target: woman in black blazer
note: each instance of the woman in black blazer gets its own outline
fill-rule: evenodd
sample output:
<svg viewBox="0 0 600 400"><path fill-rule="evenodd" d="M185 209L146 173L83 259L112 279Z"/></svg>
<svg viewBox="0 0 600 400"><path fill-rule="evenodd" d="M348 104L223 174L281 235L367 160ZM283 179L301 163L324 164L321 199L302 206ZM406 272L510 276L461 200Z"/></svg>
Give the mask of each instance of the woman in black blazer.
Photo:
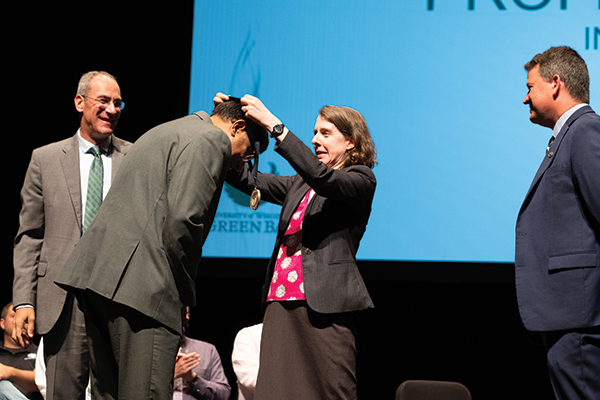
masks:
<svg viewBox="0 0 600 400"><path fill-rule="evenodd" d="M263 294L265 312L261 346L260 364L255 399L356 399L356 357L354 311L372 308L373 304L357 267L355 257L369 218L376 182L372 169L375 164L376 152L365 119L359 112L347 107L326 106L321 109L315 125L313 141L314 153L290 131L255 97L247 95L241 99L245 114L270 131L276 140L275 151L285 158L296 171L296 175L287 177L271 174L257 173L255 178L250 168L230 173L227 180L231 185L248 194L258 189L263 200L282 206L276 243L268 266ZM218 94L214 102L226 100L226 95Z"/></svg>

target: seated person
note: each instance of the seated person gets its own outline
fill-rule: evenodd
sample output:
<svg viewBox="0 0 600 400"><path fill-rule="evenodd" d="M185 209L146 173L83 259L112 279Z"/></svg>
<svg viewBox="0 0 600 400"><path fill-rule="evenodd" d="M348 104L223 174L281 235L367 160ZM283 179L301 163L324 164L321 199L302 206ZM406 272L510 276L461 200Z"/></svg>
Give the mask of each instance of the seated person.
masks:
<svg viewBox="0 0 600 400"><path fill-rule="evenodd" d="M224 372L219 354L214 345L185 336L185 331L190 319L190 313L187 306L183 312L183 329L184 333L180 345L180 349L176 360L174 380L174 399L228 400L230 395L231 389Z"/></svg>
<svg viewBox="0 0 600 400"><path fill-rule="evenodd" d="M238 400L252 400L254 396L259 366L260 345L262 330L262 323L243 328L237 334L234 341L232 355L232 365L237 378L238 388Z"/></svg>
<svg viewBox="0 0 600 400"><path fill-rule="evenodd" d="M23 348L12 339L13 326L13 321L15 313L10 302L2 309L0 317L0 327L3 331L3 337L0 343L0 400L9 399L11 400L16 399L41 399L38 389L35 383L35 367L37 346L31 342L27 348Z"/></svg>

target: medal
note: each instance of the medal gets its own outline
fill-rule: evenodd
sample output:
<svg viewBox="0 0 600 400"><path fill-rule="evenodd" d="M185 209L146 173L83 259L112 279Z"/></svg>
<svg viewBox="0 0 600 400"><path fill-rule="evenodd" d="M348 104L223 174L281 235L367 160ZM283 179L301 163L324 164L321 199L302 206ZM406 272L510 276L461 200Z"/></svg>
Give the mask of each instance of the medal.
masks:
<svg viewBox="0 0 600 400"><path fill-rule="evenodd" d="M255 187L252 192L250 199L250 207L253 211L257 210L258 207L260 203L261 198L261 194L259 188Z"/></svg>

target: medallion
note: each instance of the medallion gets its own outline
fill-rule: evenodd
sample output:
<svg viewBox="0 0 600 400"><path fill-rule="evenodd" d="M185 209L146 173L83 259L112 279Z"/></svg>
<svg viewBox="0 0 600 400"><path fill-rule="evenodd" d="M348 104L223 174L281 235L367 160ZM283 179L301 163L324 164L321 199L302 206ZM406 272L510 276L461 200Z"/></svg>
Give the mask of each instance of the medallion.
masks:
<svg viewBox="0 0 600 400"><path fill-rule="evenodd" d="M251 209L255 211L258 207L260 203L261 197L260 191L256 186L252 192L250 199L250 205Z"/></svg>

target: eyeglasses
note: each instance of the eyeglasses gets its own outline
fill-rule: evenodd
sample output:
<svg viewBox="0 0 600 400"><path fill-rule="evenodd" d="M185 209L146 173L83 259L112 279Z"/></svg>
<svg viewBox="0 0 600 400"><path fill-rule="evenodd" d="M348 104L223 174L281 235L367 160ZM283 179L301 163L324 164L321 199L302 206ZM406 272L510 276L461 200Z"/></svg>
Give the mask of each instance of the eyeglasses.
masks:
<svg viewBox="0 0 600 400"><path fill-rule="evenodd" d="M243 163L247 163L250 162L255 159L255 155L253 154L247 154L249 155L245 155L242 160Z"/></svg>
<svg viewBox="0 0 600 400"><path fill-rule="evenodd" d="M95 98L89 97L90 100L92 100L96 102L103 108L107 108L110 104L110 100L106 98ZM120 100L116 100L112 101L113 106L114 104L115 109L118 109L123 110L125 106L124 102ZM81 96L87 99L88 97L86 96Z"/></svg>

